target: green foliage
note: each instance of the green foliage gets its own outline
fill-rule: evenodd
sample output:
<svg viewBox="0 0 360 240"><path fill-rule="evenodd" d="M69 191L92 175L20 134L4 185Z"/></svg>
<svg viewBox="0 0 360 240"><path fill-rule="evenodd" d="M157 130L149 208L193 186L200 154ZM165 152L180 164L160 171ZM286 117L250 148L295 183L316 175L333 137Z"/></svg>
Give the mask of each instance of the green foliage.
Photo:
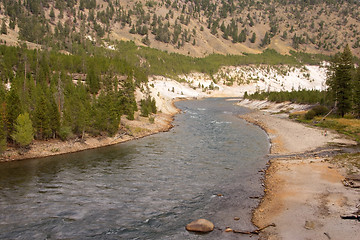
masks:
<svg viewBox="0 0 360 240"><path fill-rule="evenodd" d="M1 34L5 34L6 36L7 32L7 27L4 19L2 22L1 30Z"/></svg>
<svg viewBox="0 0 360 240"><path fill-rule="evenodd" d="M269 101L276 102L280 102L289 101L294 103L305 104L314 104L318 103L323 104L328 104L328 101L326 92L324 92L316 90L302 90L298 91L294 91L290 92L286 91L274 92L261 92L263 93L256 92L253 94L248 95L246 98L250 99L263 100L267 99Z"/></svg>
<svg viewBox="0 0 360 240"><path fill-rule="evenodd" d="M303 52L300 52L290 51L291 56L292 56L298 61L303 64L308 64L315 65L320 63L321 62L326 61L330 61L330 56L319 54L311 54Z"/></svg>
<svg viewBox="0 0 360 240"><path fill-rule="evenodd" d="M100 89L100 81L99 77L95 71L95 65L94 61L91 61L88 65L86 80L86 82L88 85L89 89L92 94L96 94Z"/></svg>
<svg viewBox="0 0 360 240"><path fill-rule="evenodd" d="M271 40L271 39L268 32L266 32L263 39L262 40L260 46L263 47L264 47L270 44Z"/></svg>
<svg viewBox="0 0 360 240"><path fill-rule="evenodd" d="M324 121L320 121L316 123L316 126L332 129L340 133L345 134L353 138L358 142L360 142L360 124L358 119L351 119L339 118L331 117L333 118L328 118Z"/></svg>
<svg viewBox="0 0 360 240"><path fill-rule="evenodd" d="M6 119L8 134L12 134L12 133L14 129L14 125L17 118L21 112L21 104L18 92L15 86L11 88L11 90L7 93L6 100Z"/></svg>
<svg viewBox="0 0 360 240"><path fill-rule="evenodd" d="M60 139L64 141L69 139L70 138L72 134L71 127L66 126L62 126L59 130L58 137L59 135Z"/></svg>
<svg viewBox="0 0 360 240"><path fill-rule="evenodd" d="M256 35L257 34L253 33L251 39L250 37L250 41L251 43L255 43L256 39Z"/></svg>
<svg viewBox="0 0 360 240"><path fill-rule="evenodd" d="M358 66L356 75L354 76L353 83L353 101L354 111L357 116L360 117L360 69Z"/></svg>
<svg viewBox="0 0 360 240"><path fill-rule="evenodd" d="M150 97L145 98L147 99L142 99L140 103L141 109L141 116L146 117L148 117L150 113L155 113L157 112L155 99L151 99Z"/></svg>
<svg viewBox="0 0 360 240"><path fill-rule="evenodd" d="M2 93L0 97L1 102L0 109L0 154L6 149L7 139L7 134L6 117L6 113L5 106L6 106L4 102L4 96Z"/></svg>
<svg viewBox="0 0 360 240"><path fill-rule="evenodd" d="M316 116L316 112L314 110L310 110L304 115L306 116L304 116L306 120L311 120Z"/></svg>
<svg viewBox="0 0 360 240"><path fill-rule="evenodd" d="M327 114L329 112L329 108L325 107L327 106L320 105L318 105L312 108L312 109L315 113L316 116L319 116Z"/></svg>
<svg viewBox="0 0 360 240"><path fill-rule="evenodd" d="M109 133L110 136L114 135L117 131L119 127L121 114L121 110L117 102L117 98L115 93L111 92L109 93L101 93L99 97L96 100L93 106L93 112L92 116L94 117L94 121L93 126L97 131Z"/></svg>
<svg viewBox="0 0 360 240"><path fill-rule="evenodd" d="M31 120L28 113L23 113L25 114L21 114L17 117L16 122L14 126L14 132L11 136L15 142L16 142L22 147L28 146L32 141L34 136L34 131Z"/></svg>
<svg viewBox="0 0 360 240"><path fill-rule="evenodd" d="M337 106L339 112L342 117L351 109L352 99L352 91L351 86L353 71L353 58L349 46L347 45L344 50L341 54L337 54L333 59L330 66L327 81L329 88L329 92L331 93L334 100Z"/></svg>

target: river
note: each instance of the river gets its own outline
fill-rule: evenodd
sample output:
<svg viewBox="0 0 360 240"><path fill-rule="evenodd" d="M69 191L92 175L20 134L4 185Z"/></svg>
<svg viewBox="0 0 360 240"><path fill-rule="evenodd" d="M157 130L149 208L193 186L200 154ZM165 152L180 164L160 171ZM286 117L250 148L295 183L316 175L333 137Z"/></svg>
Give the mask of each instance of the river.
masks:
<svg viewBox="0 0 360 240"><path fill-rule="evenodd" d="M262 196L261 178L263 177L259 170L264 169L267 161L266 156L269 150L268 136L261 129L238 118L237 115L249 111L225 99L206 99L176 102L176 106L183 111L175 117L174 126L169 132L161 133L141 139L107 147L58 156L0 164L0 239L240 239L257 239L230 233L225 233L217 228L224 229L228 226L238 230L250 230L254 228L251 222L251 211L260 200L252 198ZM216 227L214 231L205 235L190 233L185 230L185 224L199 218L205 218L212 221ZM240 220L235 222L234 218L239 216Z"/></svg>

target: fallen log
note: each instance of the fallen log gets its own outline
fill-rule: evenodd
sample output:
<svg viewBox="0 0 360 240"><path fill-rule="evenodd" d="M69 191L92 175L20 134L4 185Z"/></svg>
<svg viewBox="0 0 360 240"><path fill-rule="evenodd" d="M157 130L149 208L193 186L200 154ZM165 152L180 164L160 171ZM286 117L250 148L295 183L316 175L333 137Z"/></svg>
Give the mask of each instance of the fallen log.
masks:
<svg viewBox="0 0 360 240"><path fill-rule="evenodd" d="M350 214L352 215L341 215L340 217L343 219L358 219L356 220L360 221L360 215Z"/></svg>
<svg viewBox="0 0 360 240"><path fill-rule="evenodd" d="M231 230L235 233L246 234L255 234L257 235L262 231L267 228L273 226L271 227L275 227L277 226L273 223L268 225L253 231L247 231Z"/></svg>

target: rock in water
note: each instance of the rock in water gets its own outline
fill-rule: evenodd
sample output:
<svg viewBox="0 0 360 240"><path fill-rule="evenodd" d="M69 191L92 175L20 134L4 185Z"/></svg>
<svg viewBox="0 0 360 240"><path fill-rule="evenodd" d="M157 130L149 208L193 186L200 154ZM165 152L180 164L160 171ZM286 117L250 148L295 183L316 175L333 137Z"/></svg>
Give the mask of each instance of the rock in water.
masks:
<svg viewBox="0 0 360 240"><path fill-rule="evenodd" d="M213 231L214 227L214 224L211 222L205 219L198 219L186 225L186 230L191 231L198 232L202 232L204 233Z"/></svg>

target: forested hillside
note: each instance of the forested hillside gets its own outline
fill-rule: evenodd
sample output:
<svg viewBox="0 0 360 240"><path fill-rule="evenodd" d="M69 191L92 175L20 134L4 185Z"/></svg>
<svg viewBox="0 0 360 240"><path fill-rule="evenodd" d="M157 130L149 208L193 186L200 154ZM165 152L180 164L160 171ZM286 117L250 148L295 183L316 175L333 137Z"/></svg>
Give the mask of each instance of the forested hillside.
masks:
<svg viewBox="0 0 360 240"><path fill-rule="evenodd" d="M18 144L25 146L29 144L21 134L26 133L26 126L33 126L34 132L29 131L28 134L32 135L37 139L44 140L57 137L63 139L74 136L83 137L85 132L94 136L106 134L111 136L118 131L121 115L126 114L129 119L133 119L137 106L134 94L135 88L147 81L147 76L143 70L128 63L115 55L74 56L45 51L31 50L20 48L0 46L0 75L3 82L0 86L0 101L1 105L0 132L1 142L4 147L6 140L11 142L15 139ZM149 99L144 99L145 104Z"/></svg>
<svg viewBox="0 0 360 240"><path fill-rule="evenodd" d="M347 44L351 47L354 55L359 56L360 52L360 31L359 27L360 15L360 5L358 0L261 0L257 1L247 0L236 1L232 0L221 1L205 0L141 0L137 1L107 0L1 0L0 16L2 17L1 40L7 44L17 44L18 40L31 42L35 46L63 50L72 53L79 53L87 44L86 38L93 44L106 46L110 48L112 40L133 40L139 45L145 45L164 50L195 56L202 56L214 53L229 54L258 53L267 48L272 48L281 53L287 53L291 50L329 54L337 52Z"/></svg>

